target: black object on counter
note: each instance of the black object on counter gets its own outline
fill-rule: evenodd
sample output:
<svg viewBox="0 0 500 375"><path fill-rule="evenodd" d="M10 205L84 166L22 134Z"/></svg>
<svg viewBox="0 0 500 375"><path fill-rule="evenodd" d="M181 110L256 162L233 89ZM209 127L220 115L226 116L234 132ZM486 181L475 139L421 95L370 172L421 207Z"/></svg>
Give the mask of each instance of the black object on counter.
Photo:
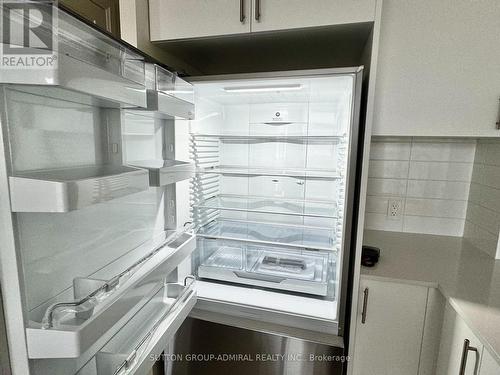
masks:
<svg viewBox="0 0 500 375"><path fill-rule="evenodd" d="M380 255L380 249L376 247L363 245L365 246L362 246L362 253L361 264L364 266L369 267L373 267L378 262Z"/></svg>

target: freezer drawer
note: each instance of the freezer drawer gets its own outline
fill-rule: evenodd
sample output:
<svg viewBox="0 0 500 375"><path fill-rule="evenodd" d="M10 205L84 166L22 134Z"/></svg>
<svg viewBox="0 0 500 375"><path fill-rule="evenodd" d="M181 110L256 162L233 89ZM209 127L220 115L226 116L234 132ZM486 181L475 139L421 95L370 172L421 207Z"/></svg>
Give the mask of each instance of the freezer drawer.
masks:
<svg viewBox="0 0 500 375"><path fill-rule="evenodd" d="M198 276L203 278L289 291L324 296L328 295L328 277L334 261L332 252L322 251L292 250L285 248L240 243L235 241L227 241L204 239L199 239L198 244L201 251L201 263L198 269Z"/></svg>

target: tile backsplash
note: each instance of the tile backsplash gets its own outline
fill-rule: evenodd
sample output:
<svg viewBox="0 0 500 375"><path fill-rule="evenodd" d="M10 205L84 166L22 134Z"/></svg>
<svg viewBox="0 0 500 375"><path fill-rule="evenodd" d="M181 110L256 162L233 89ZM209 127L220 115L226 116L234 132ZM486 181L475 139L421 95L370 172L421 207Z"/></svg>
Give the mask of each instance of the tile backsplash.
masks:
<svg viewBox="0 0 500 375"><path fill-rule="evenodd" d="M498 241L500 229L500 140L479 140L477 145L472 177L465 227L464 236L477 247L492 256L500 260L500 250L498 247Z"/></svg>
<svg viewBox="0 0 500 375"><path fill-rule="evenodd" d="M382 138L373 138L371 147L365 227L369 229L457 236L463 236L476 149L476 140L461 139L421 138L407 138L386 137Z"/></svg>

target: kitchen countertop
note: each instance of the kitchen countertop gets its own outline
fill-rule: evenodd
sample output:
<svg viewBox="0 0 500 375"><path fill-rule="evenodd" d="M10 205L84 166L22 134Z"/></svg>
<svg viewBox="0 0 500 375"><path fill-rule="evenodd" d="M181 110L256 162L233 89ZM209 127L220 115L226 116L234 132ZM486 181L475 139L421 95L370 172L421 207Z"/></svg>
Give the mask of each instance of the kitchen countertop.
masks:
<svg viewBox="0 0 500 375"><path fill-rule="evenodd" d="M378 264L374 268L361 267L361 273L363 277L389 279L393 281L415 283L431 287L437 287L458 313L500 363L500 260L495 260L460 237L454 237L369 230L365 231L364 244L379 247L381 251L381 256Z"/></svg>

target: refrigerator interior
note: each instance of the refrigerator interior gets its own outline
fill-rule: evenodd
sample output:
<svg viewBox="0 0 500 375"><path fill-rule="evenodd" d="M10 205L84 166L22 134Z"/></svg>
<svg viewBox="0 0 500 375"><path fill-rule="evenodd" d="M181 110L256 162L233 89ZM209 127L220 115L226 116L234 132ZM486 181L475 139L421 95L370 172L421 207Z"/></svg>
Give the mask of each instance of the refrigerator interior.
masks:
<svg viewBox="0 0 500 375"><path fill-rule="evenodd" d="M197 231L197 250L193 257L193 267L200 280L198 289L208 291L207 299L223 295L223 299L264 308L337 321L344 245L345 208L351 131L355 98L355 74L330 74L332 75L242 79L229 78L217 81L195 81L196 119L190 123L190 151L197 170L190 187L193 220ZM248 294L250 288L259 290L253 299L240 297Z"/></svg>

